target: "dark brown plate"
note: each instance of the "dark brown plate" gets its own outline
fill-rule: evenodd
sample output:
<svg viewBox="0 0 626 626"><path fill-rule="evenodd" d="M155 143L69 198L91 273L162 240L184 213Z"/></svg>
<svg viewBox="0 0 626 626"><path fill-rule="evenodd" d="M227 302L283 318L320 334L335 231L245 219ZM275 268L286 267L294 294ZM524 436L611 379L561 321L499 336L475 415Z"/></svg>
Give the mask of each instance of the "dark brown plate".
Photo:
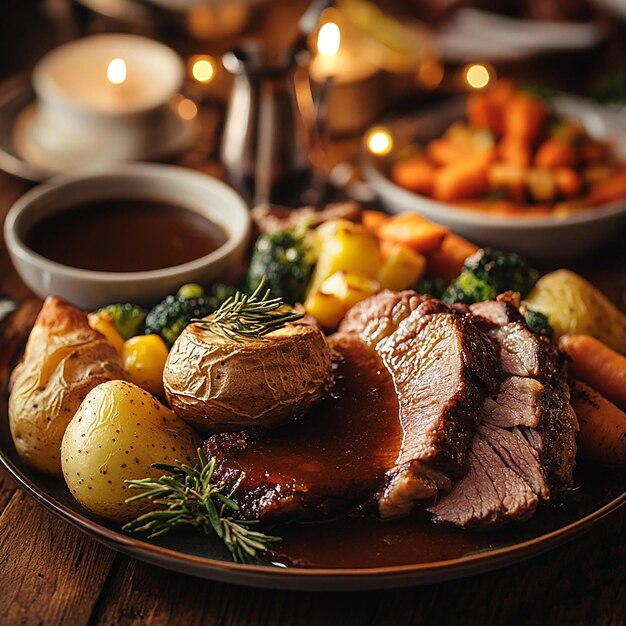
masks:
<svg viewBox="0 0 626 626"><path fill-rule="evenodd" d="M532 557L573 538L593 525L626 502L626 470L615 468L579 467L576 474L576 488L562 505L543 509L530 521L520 526L489 533L472 533L435 525L424 518L418 517L392 522L381 522L371 519L349 519L317 524L291 524L273 530L285 538L271 559L255 564L242 565L233 563L219 541L192 532L180 532L154 540L147 540L123 534L117 525L95 518L74 501L62 480L49 478L27 468L19 459L9 435L6 392L0 402L0 460L19 484L49 510L100 542L129 555L175 571L231 583L280 589L335 590L357 590L395 587L437 582L488 571Z"/></svg>

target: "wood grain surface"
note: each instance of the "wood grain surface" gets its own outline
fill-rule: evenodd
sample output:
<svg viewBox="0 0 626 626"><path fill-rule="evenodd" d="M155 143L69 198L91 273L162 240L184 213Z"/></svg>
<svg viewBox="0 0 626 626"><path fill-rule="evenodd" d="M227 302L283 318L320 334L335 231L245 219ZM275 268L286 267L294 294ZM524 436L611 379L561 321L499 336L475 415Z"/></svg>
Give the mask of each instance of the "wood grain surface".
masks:
<svg viewBox="0 0 626 626"><path fill-rule="evenodd" d="M214 624L222 626L273 625L307 626L340 625L402 626L406 625L479 626L506 624L600 626L623 626L626 622L626 511L617 512L585 535L564 546L522 564L472 578L430 586L377 592L335 593L278 592L237 587L181 575L133 560L98 544L47 511L14 485L4 470L0 468L0 625L84 625L91 624L142 625L177 625ZM600 285L621 308L626 310L626 233L619 234L609 247L572 267ZM19 328L27 328L39 305L13 271L4 244L0 248L0 293L25 303L14 322L0 327L3 341L19 341ZM0 223L14 199L26 189L24 184L0 173ZM6 367L6 355L0 354L0 367Z"/></svg>

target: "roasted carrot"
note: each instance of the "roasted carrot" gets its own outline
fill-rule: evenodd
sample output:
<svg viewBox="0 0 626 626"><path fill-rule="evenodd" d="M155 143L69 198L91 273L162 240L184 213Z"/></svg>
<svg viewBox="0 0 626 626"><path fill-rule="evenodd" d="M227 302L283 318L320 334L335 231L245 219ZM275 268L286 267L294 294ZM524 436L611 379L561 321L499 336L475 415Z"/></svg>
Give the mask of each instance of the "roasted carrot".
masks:
<svg viewBox="0 0 626 626"><path fill-rule="evenodd" d="M454 142L447 138L440 138L430 141L426 147L426 152L429 159L434 163L438 165L446 165L457 162L468 157L473 152L465 147Z"/></svg>
<svg viewBox="0 0 626 626"><path fill-rule="evenodd" d="M575 167L579 160L577 152L571 143L555 137L549 138L540 145L535 156L535 165L542 168Z"/></svg>
<svg viewBox="0 0 626 626"><path fill-rule="evenodd" d="M580 175L574 169L564 167L562 168L557 168L555 171L556 184L559 191L564 197L569 198L574 197L580 194L582 189L582 181Z"/></svg>
<svg viewBox="0 0 626 626"><path fill-rule="evenodd" d="M392 179L400 185L410 190L420 194L431 195L434 180L435 168L425 157L417 156L407 160L397 163L392 170Z"/></svg>
<svg viewBox="0 0 626 626"><path fill-rule="evenodd" d="M492 150L477 153L470 158L449 165L440 169L436 172L433 190L433 196L437 199L444 201L452 201L460 199L467 199L479 196L489 190L487 175L488 168L494 157Z"/></svg>
<svg viewBox="0 0 626 626"><path fill-rule="evenodd" d="M609 147L607 143L597 140L590 139L592 140L587 141L582 145L581 150L582 157L589 163L597 163L606 159L609 152Z"/></svg>
<svg viewBox="0 0 626 626"><path fill-rule="evenodd" d="M608 178L593 185L587 197L588 202L592 205L597 205L606 203L621 199L626 197L626 167L618 171Z"/></svg>
<svg viewBox="0 0 626 626"><path fill-rule="evenodd" d="M364 210L361 215L362 219L362 223L365 228L372 233L377 234L380 227L390 219L390 216L381 211L371 210Z"/></svg>
<svg viewBox="0 0 626 626"><path fill-rule="evenodd" d="M505 162L521 169L526 169L530 167L532 158L530 146L523 138L512 136L507 136L498 144L498 152L501 159Z"/></svg>
<svg viewBox="0 0 626 626"><path fill-rule="evenodd" d="M475 128L486 128L495 135L500 136L503 131L503 112L501 104L487 93L485 94L474 94L469 96L467 103L467 114L470 125Z"/></svg>
<svg viewBox="0 0 626 626"><path fill-rule="evenodd" d="M570 386L571 390L571 403L579 422L580 430L578 436L578 448L583 456L602 463L615 464L621 464L626 463L626 415L623 411L597 391L581 381L573 381Z"/></svg>
<svg viewBox="0 0 626 626"><path fill-rule="evenodd" d="M465 239L452 233L447 234L438 248L427 255L427 270L429 275L439 277L446 281L450 281L458 276L462 270L465 259L470 256L478 250L477 246Z"/></svg>
<svg viewBox="0 0 626 626"><path fill-rule="evenodd" d="M378 233L381 240L381 249L384 255L386 249L391 243L405 245L418 252L426 254L436 249L448 232L447 228L430 222L415 213L405 213L392 218L379 229Z"/></svg>
<svg viewBox="0 0 626 626"><path fill-rule="evenodd" d="M579 379L595 388L607 398L621 408L626 411L626 357L618 353L599 340L589 335L564 335L559 340L559 348L568 354L571 358L570 370L575 378Z"/></svg>
<svg viewBox="0 0 626 626"><path fill-rule="evenodd" d="M545 103L541 100L529 94L523 93L516 93L509 101L504 111L504 127L506 136L523 140L529 145L534 145L544 131L549 111Z"/></svg>

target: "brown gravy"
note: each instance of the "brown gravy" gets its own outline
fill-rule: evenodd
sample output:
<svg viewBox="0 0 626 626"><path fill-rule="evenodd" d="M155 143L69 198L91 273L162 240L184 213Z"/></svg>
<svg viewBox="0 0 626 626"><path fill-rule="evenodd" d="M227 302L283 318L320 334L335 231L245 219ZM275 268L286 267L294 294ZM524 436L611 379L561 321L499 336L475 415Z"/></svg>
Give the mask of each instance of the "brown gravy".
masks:
<svg viewBox="0 0 626 626"><path fill-rule="evenodd" d="M53 261L77 268L96 271L119 272L147 271L171 267L192 261L208 254L222 246L227 240L227 234L221 227L208 219L187 209L160 201L127 199L115 199L84 204L41 220L26 234L25 243L35 252Z"/></svg>
<svg viewBox="0 0 626 626"><path fill-rule="evenodd" d="M402 430L398 414L398 401L392 379L377 353L362 343L335 344L339 355L335 362L334 387L326 399L301 419L278 429L265 439L235 455L234 460L247 474L265 476L273 482L331 487L337 480L358 490L376 489L386 471L396 459L402 440Z"/></svg>

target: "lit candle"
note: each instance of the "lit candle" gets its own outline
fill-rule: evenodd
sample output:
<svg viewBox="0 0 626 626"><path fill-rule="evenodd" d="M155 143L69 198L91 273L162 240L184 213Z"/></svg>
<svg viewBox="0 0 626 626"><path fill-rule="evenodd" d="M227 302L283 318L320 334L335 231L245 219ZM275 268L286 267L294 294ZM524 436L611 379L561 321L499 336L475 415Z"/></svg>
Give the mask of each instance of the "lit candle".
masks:
<svg viewBox="0 0 626 626"><path fill-rule="evenodd" d="M316 42L317 54L311 63L310 72L312 80L318 83L331 82L328 93L327 118L326 122L331 131L338 133L350 133L363 129L380 113L383 104L381 94L379 69L367 61L363 56L351 51L348 45L343 45L341 31L337 23L330 21L321 25Z"/></svg>
<svg viewBox="0 0 626 626"><path fill-rule="evenodd" d="M38 98L37 111L33 128L33 138L48 150L71 152L78 157L93 154L94 150L114 158L132 158L137 149L146 142L146 134L157 129L160 122L168 113L168 103L181 87L184 77L184 65L174 51L160 43L143 37L123 34L101 34L73 41L50 52L38 63L33 74L33 85Z"/></svg>

